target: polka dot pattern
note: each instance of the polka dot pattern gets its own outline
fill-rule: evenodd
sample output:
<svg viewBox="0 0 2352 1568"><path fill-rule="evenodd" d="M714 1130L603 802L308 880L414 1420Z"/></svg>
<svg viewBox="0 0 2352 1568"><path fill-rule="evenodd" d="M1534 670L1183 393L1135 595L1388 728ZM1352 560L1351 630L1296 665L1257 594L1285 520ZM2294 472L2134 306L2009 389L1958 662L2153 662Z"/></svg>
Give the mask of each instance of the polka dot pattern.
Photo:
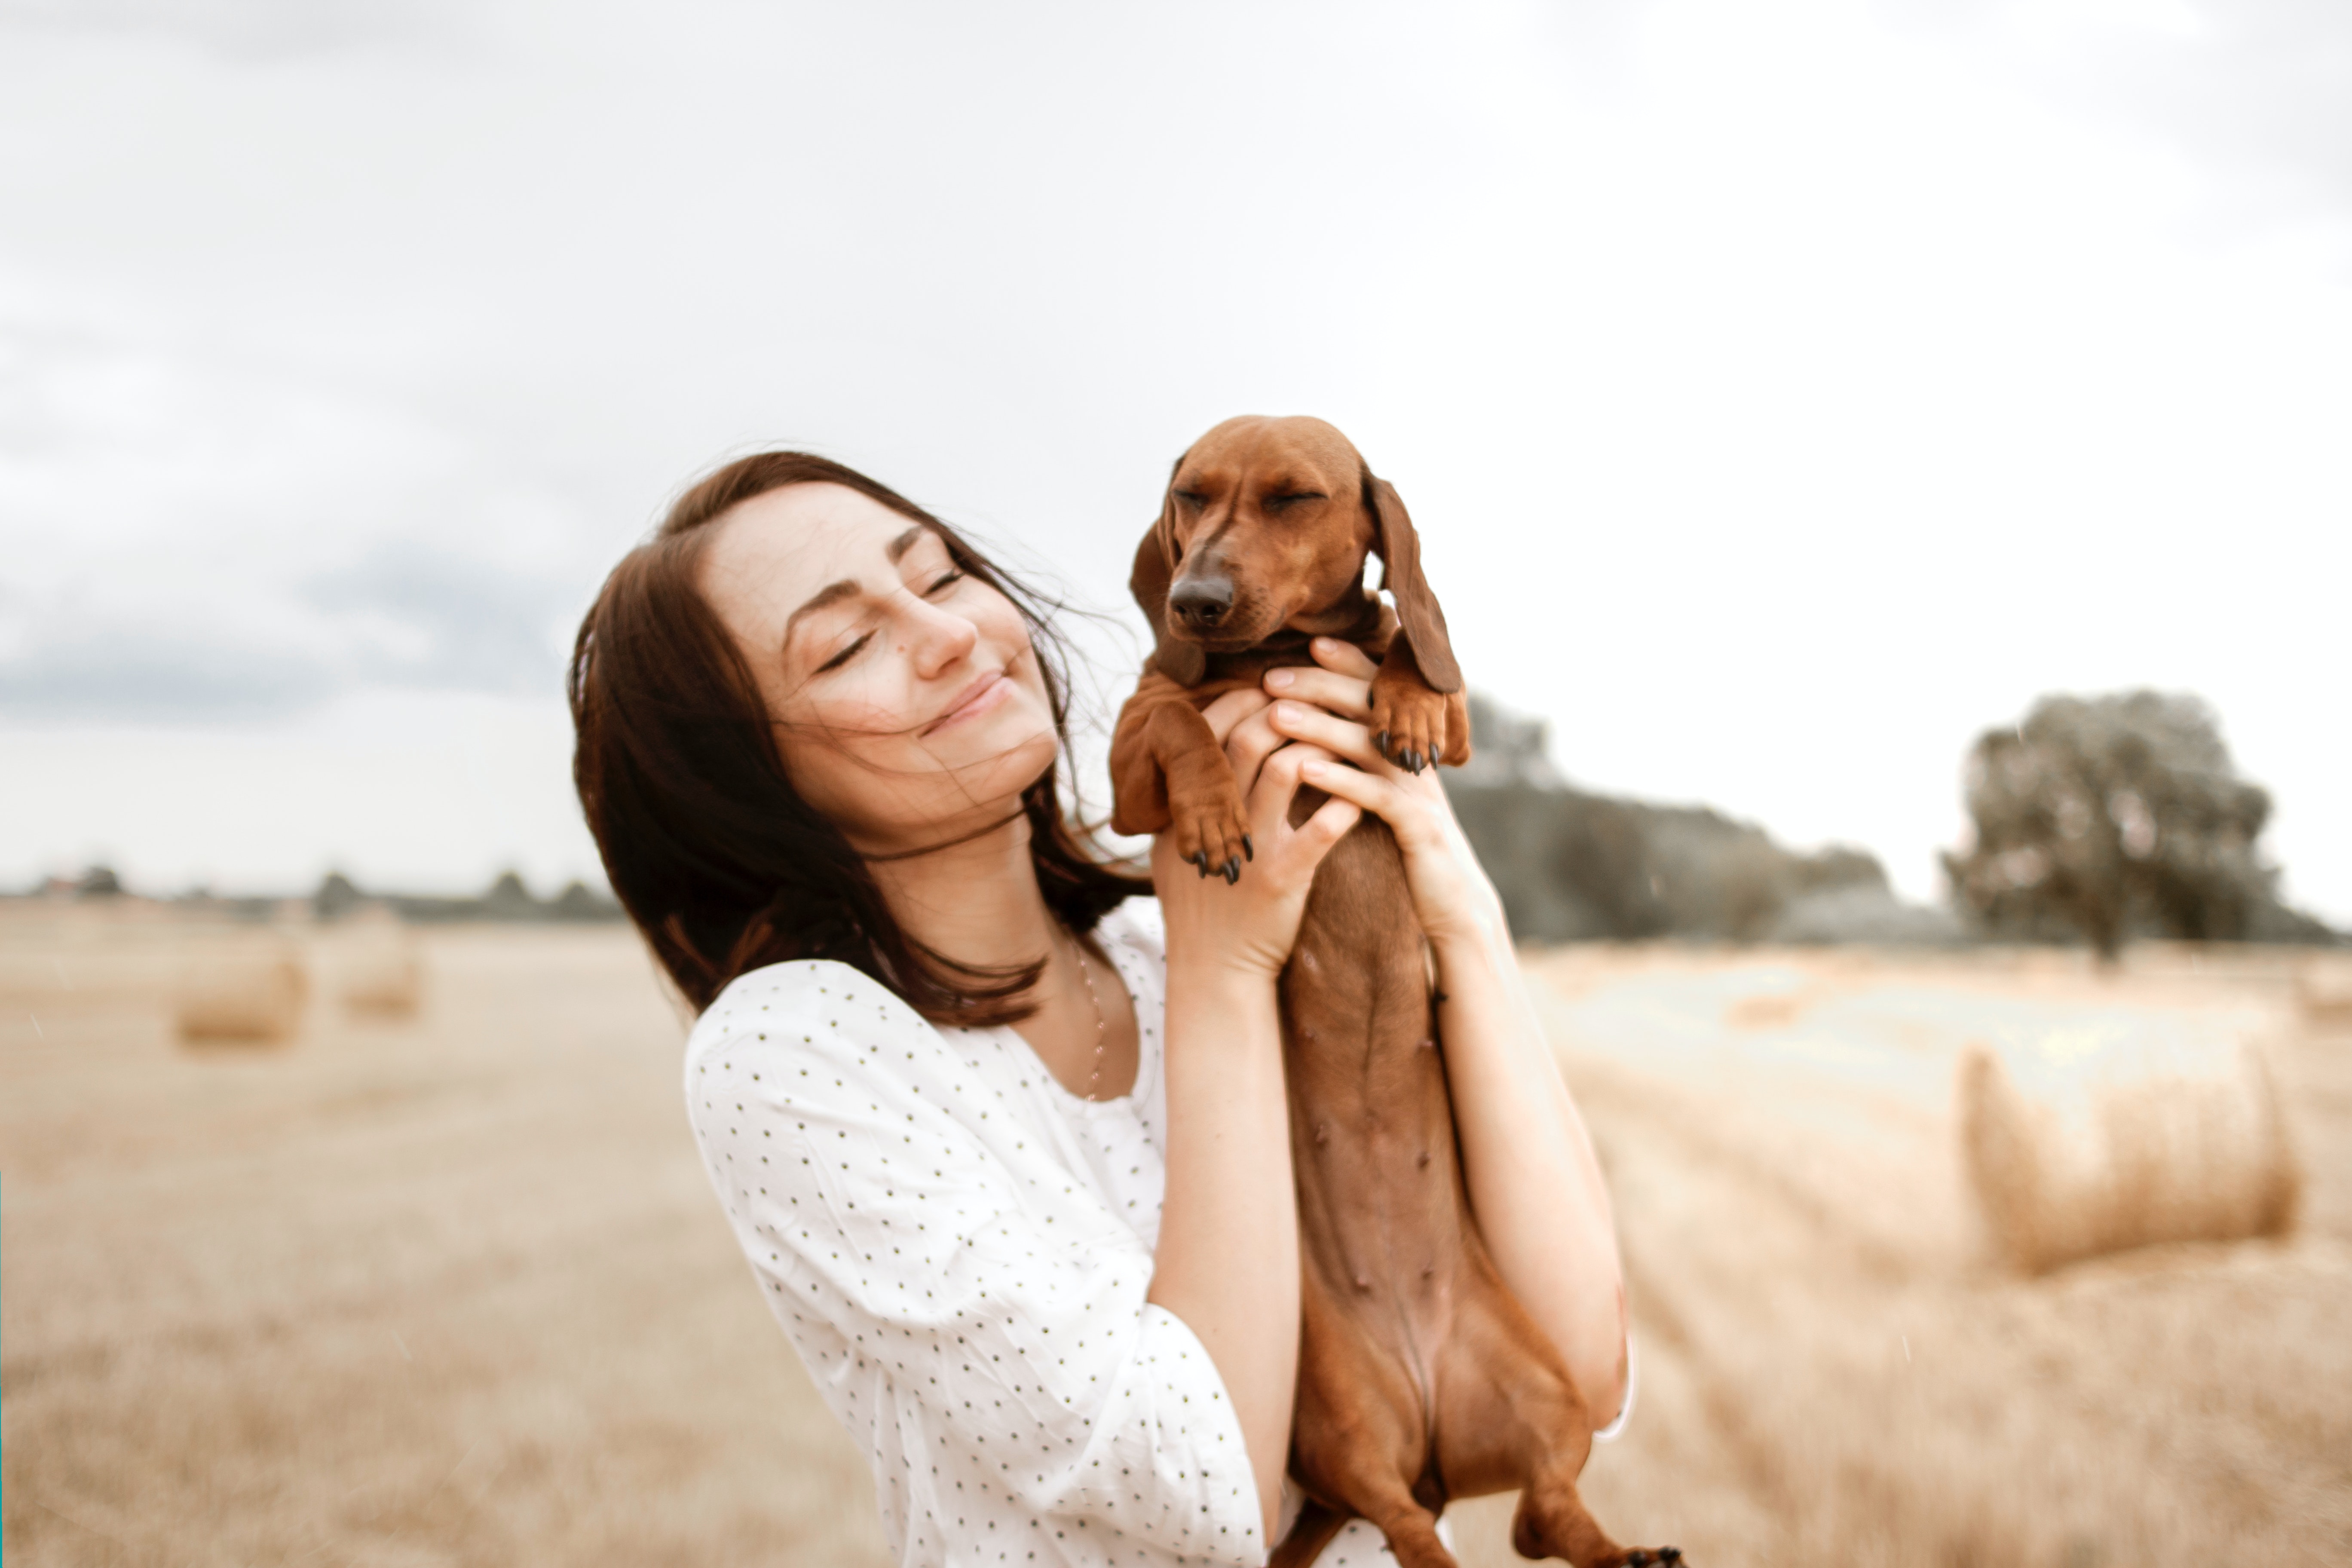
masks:
<svg viewBox="0 0 2352 1568"><path fill-rule="evenodd" d="M902 1563L1262 1563L1266 1549L1243 1434L1214 1364L1182 1321L1147 1301L1164 1177L1164 946L1157 903L1134 899L1105 919L1097 936L1134 999L1141 1039L1137 1083L1128 1098L1089 1102L1064 1089L1014 1030L934 1028L883 986L847 966L825 962L774 964L738 978L702 1016L687 1044L685 1080L690 1120L708 1172L763 1295L838 1420L870 1454L887 1537Z"/></svg>

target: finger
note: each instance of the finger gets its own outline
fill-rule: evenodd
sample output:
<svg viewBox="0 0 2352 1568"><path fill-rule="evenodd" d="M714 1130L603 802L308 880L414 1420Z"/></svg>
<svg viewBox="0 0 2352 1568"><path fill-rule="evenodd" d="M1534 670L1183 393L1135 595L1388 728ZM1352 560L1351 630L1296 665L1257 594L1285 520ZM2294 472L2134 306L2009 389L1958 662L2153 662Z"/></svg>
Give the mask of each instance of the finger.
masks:
<svg viewBox="0 0 2352 1568"><path fill-rule="evenodd" d="M1368 725L1339 717L1323 709L1286 700L1275 705L1268 722L1275 732L1293 741L1308 742L1329 751L1364 768L1386 768L1389 764L1381 756Z"/></svg>
<svg viewBox="0 0 2352 1568"><path fill-rule="evenodd" d="M1278 750L1291 743L1287 738L1277 733L1272 726L1269 708L1249 715L1235 725L1226 739L1224 749L1234 769L1236 783L1244 798L1253 791L1265 760Z"/></svg>
<svg viewBox="0 0 2352 1568"><path fill-rule="evenodd" d="M1292 667L1268 671L1265 679L1265 688L1281 699L1309 702L1339 713L1357 716L1368 710L1370 704L1370 683L1366 679L1318 668Z"/></svg>
<svg viewBox="0 0 2352 1568"><path fill-rule="evenodd" d="M1261 710L1271 700L1261 689L1244 687L1224 693L1211 701L1202 712L1219 743L1223 744L1236 724L1250 714Z"/></svg>
<svg viewBox="0 0 2352 1568"><path fill-rule="evenodd" d="M1244 810L1255 837L1274 843L1287 828L1290 807L1300 785L1300 771L1307 763L1319 761L1337 766L1343 765L1334 754L1318 746L1293 744L1276 752L1261 770L1255 786L1245 798Z"/></svg>
<svg viewBox="0 0 2352 1568"><path fill-rule="evenodd" d="M1328 671L1367 681L1377 672L1378 665L1362 649L1350 643L1329 637L1317 637L1311 642L1310 650L1317 662Z"/></svg>
<svg viewBox="0 0 2352 1568"><path fill-rule="evenodd" d="M1293 834L1293 842L1305 852L1310 868L1319 864L1321 859L1363 816L1362 807L1334 795L1323 803Z"/></svg>
<svg viewBox="0 0 2352 1568"><path fill-rule="evenodd" d="M1337 753L1313 742L1289 742L1274 754L1260 773L1260 791L1270 795L1278 795L1285 803L1297 788L1303 768L1311 762L1343 765Z"/></svg>
<svg viewBox="0 0 2352 1568"><path fill-rule="evenodd" d="M1391 821L1403 803L1395 784L1390 780L1334 762L1310 760L1302 764L1299 771L1300 781Z"/></svg>

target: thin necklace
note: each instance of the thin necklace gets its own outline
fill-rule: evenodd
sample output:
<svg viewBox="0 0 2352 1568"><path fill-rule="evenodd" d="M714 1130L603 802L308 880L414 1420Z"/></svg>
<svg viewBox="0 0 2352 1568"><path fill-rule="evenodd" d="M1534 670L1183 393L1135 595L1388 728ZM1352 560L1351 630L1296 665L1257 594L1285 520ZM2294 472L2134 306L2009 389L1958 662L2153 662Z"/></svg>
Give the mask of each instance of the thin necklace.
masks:
<svg viewBox="0 0 2352 1568"><path fill-rule="evenodd" d="M1097 1028L1097 1035L1093 1067L1084 1098L1090 1100L1097 1099L1107 1049L1107 1022L1082 944L1074 932L1070 932L1072 946L1078 962L1082 979L1093 1007Z"/></svg>

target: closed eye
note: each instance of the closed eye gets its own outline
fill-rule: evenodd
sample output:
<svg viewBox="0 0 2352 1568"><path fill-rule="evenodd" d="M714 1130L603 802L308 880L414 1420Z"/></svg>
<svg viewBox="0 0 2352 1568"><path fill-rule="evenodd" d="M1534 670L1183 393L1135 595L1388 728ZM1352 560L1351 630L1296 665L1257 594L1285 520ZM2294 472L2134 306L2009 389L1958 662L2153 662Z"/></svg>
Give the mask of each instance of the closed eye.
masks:
<svg viewBox="0 0 2352 1568"><path fill-rule="evenodd" d="M817 673L824 673L837 668L844 665L872 638L873 634L867 633L817 667Z"/></svg>
<svg viewBox="0 0 2352 1568"><path fill-rule="evenodd" d="M1194 490L1175 490L1176 498L1190 507L1197 510L1206 505L1207 498L1203 493Z"/></svg>
<svg viewBox="0 0 2352 1568"><path fill-rule="evenodd" d="M926 591L929 595L935 595L956 583L964 579L967 574L960 569L950 568L933 582Z"/></svg>
<svg viewBox="0 0 2352 1568"><path fill-rule="evenodd" d="M1298 502L1328 500L1328 496L1320 492L1289 492L1263 498L1260 504L1265 509L1270 510L1280 510Z"/></svg>

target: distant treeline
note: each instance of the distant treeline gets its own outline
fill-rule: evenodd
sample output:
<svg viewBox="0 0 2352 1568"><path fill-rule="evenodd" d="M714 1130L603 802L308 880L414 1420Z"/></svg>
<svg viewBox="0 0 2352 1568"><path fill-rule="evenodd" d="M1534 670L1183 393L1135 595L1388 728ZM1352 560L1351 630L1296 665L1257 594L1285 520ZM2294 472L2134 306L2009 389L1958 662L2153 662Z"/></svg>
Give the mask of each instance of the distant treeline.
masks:
<svg viewBox="0 0 2352 1568"><path fill-rule="evenodd" d="M1921 908L1898 901L1874 856L1842 847L1802 855L1776 845L1761 829L1703 807L1663 806L1573 789L1548 762L1546 727L1472 695L1474 757L1469 766L1444 775L1458 816L1505 902L1515 935L1542 942L1658 937L1810 942L2088 942L2110 959L2129 938L2335 943L2339 934L2278 899L2279 873L2258 844L2272 806L2266 791L2235 774L2212 710L2195 698L2144 692L2043 699L2022 723L1985 731L1967 757L1964 773L1972 842L1943 858L1953 907Z"/></svg>
<svg viewBox="0 0 2352 1568"><path fill-rule="evenodd" d="M1966 937L1958 921L1943 911L1904 905L1895 897L1877 858L1861 849L1834 847L1806 855L1781 847L1759 828L1703 807L1659 805L1580 791L1562 781L1547 759L1546 726L1471 695L1475 756L1466 767L1442 774L1459 819L1503 899L1515 936L1544 942L1669 936L1739 941L1952 942Z"/></svg>
<svg viewBox="0 0 2352 1568"><path fill-rule="evenodd" d="M228 919L264 921L283 918L289 905L305 906L319 920L334 921L362 908L388 909L405 921L423 923L466 921L554 922L609 922L625 918L618 902L574 879L551 899L536 898L515 870L502 872L479 896L422 895L362 889L341 872L330 872L308 900L272 895L219 896L200 889L163 900L173 907ZM53 880L34 890L37 898L116 899L127 893L116 871L106 866L93 866L77 879Z"/></svg>
<svg viewBox="0 0 2352 1568"><path fill-rule="evenodd" d="M590 922L619 921L625 916L617 901L574 879L551 900L534 897L517 872L502 872L483 894L472 898L364 892L340 872L330 873L310 900L320 919L332 920L365 903L390 908L404 920L424 923L457 921Z"/></svg>
<svg viewBox="0 0 2352 1568"><path fill-rule="evenodd" d="M1705 807L1661 805L1572 788L1548 760L1546 726L1472 694L1473 761L1441 775L1469 839L1500 893L1515 936L1539 942L1676 938L1743 942L1916 943L2088 942L2110 959L2132 938L2334 943L2346 939L2279 899L2280 874L2258 842L2272 809L2268 793L2236 774L2212 710L2193 697L2144 692L2042 699L2022 722L1985 731L1964 760L1969 842L1943 857L1952 907L1930 908L1902 903L1874 855L1846 847L1800 854L1777 844L1760 828ZM597 922L624 919L618 902L576 880L542 900L510 869L475 898L364 891L341 872L330 873L308 900L184 894L172 905L256 921L283 918L290 901L330 921L364 906L387 907L409 921ZM105 899L123 893L116 873L102 866L36 889L37 896Z"/></svg>

